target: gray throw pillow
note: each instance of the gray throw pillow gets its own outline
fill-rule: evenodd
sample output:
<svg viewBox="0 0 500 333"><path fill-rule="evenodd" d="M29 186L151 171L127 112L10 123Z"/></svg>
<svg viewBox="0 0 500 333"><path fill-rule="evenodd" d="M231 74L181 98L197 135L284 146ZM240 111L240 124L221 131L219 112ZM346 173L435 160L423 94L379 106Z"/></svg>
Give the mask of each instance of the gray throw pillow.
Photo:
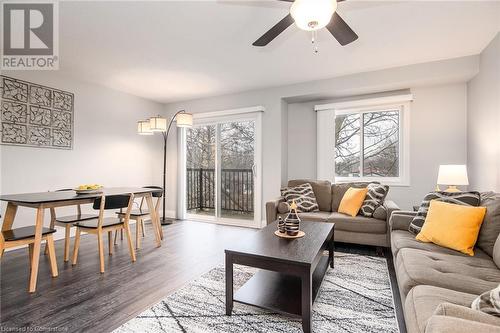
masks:
<svg viewBox="0 0 500 333"><path fill-rule="evenodd" d="M472 309L486 313L495 316L500 317L500 284L498 287L492 290L485 292L479 296L472 302L471 307Z"/></svg>
<svg viewBox="0 0 500 333"><path fill-rule="evenodd" d="M432 192L426 195L423 200L418 210L416 215L413 219L409 226L409 231L415 234L419 233L424 223L429 209L430 201L436 200L448 203L478 207L480 202L480 192Z"/></svg>
<svg viewBox="0 0 500 333"><path fill-rule="evenodd" d="M389 190L389 186L375 183L370 183L367 187L368 191L362 205L360 209L360 215L367 217L372 217L374 212L375 212L376 208L383 204L386 196L387 196Z"/></svg>
<svg viewBox="0 0 500 333"><path fill-rule="evenodd" d="M376 208L373 214L373 218L381 220L387 220L387 210L385 206L384 205L380 205L380 206Z"/></svg>
<svg viewBox="0 0 500 333"><path fill-rule="evenodd" d="M314 194L312 187L309 183L307 183L293 187L282 189L282 195L285 199L290 206L294 200L297 207L297 212L306 212L319 211L319 207Z"/></svg>
<svg viewBox="0 0 500 333"><path fill-rule="evenodd" d="M476 246L480 248L484 251L490 256L493 256L493 249L498 236L500 233L500 196L491 192L489 193L481 193L481 201L480 206L486 207L486 213L477 239Z"/></svg>
<svg viewBox="0 0 500 333"><path fill-rule="evenodd" d="M288 203L286 202L280 202L278 205L278 213L282 214L287 213L289 212L290 208Z"/></svg>

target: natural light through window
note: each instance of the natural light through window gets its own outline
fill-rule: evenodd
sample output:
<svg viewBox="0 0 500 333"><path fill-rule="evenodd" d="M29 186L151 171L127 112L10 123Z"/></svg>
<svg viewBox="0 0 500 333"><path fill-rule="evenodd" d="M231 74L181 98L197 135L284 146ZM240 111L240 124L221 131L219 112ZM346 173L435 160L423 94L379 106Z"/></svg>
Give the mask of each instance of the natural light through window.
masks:
<svg viewBox="0 0 500 333"><path fill-rule="evenodd" d="M414 96L410 94L338 102L314 106L317 113L317 174L320 179L327 179L335 182L368 181L377 181L387 184L405 186L409 185L409 174L410 106Z"/></svg>
<svg viewBox="0 0 500 333"><path fill-rule="evenodd" d="M399 177L399 168L400 164L399 157L399 110L386 110L375 112L364 112L348 114L343 114L335 116L335 177Z"/></svg>

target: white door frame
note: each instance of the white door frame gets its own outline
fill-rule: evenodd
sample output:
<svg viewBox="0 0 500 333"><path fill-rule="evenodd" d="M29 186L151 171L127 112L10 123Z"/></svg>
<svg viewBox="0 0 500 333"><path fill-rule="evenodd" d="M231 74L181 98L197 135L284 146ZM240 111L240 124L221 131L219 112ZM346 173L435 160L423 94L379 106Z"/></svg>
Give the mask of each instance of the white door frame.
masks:
<svg viewBox="0 0 500 333"><path fill-rule="evenodd" d="M193 114L193 126L199 126L214 125L226 122L247 121L254 121L255 125L254 162L255 167L254 178L254 221L248 220L218 217L218 209L219 201L218 194L220 191L220 178L217 171L215 178L216 187L215 196L215 216L205 216L187 213L186 198L186 129L180 129L178 137L178 180L179 184L178 189L178 218L209 222L221 224L233 225L257 228L261 228L262 220L262 114L265 109L261 106L252 107L221 111L199 113ZM220 163L219 159L220 147L216 147L216 163ZM220 171L220 165L216 165L216 169Z"/></svg>

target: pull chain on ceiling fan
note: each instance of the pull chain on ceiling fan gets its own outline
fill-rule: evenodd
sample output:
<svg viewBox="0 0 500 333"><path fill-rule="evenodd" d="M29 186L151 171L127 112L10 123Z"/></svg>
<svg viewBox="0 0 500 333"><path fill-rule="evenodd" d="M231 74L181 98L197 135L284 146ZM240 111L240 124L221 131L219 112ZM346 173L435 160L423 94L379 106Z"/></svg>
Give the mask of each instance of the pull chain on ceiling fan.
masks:
<svg viewBox="0 0 500 333"><path fill-rule="evenodd" d="M358 39L358 36L336 12L338 2L345 1L343 0L279 0L277 1L293 2L290 9L290 13L259 38L252 45L262 47L268 44L291 25L295 23L300 29L313 32L312 43L316 45L316 31L324 27L329 31L342 46L346 45ZM317 47L314 45L316 52L317 54Z"/></svg>

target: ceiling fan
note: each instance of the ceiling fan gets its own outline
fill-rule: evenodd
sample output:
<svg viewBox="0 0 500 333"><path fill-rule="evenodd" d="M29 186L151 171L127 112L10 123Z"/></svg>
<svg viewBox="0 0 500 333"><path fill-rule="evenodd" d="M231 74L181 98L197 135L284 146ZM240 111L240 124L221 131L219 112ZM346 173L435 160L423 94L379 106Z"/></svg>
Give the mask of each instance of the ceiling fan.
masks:
<svg viewBox="0 0 500 333"><path fill-rule="evenodd" d="M268 44L286 29L295 22L300 29L314 32L324 27L329 31L342 46L346 45L356 40L358 36L336 12L337 6L337 2L341 2L345 0L279 0L277 1L293 2L291 6L289 14L280 21L252 44L254 46L262 47Z"/></svg>

